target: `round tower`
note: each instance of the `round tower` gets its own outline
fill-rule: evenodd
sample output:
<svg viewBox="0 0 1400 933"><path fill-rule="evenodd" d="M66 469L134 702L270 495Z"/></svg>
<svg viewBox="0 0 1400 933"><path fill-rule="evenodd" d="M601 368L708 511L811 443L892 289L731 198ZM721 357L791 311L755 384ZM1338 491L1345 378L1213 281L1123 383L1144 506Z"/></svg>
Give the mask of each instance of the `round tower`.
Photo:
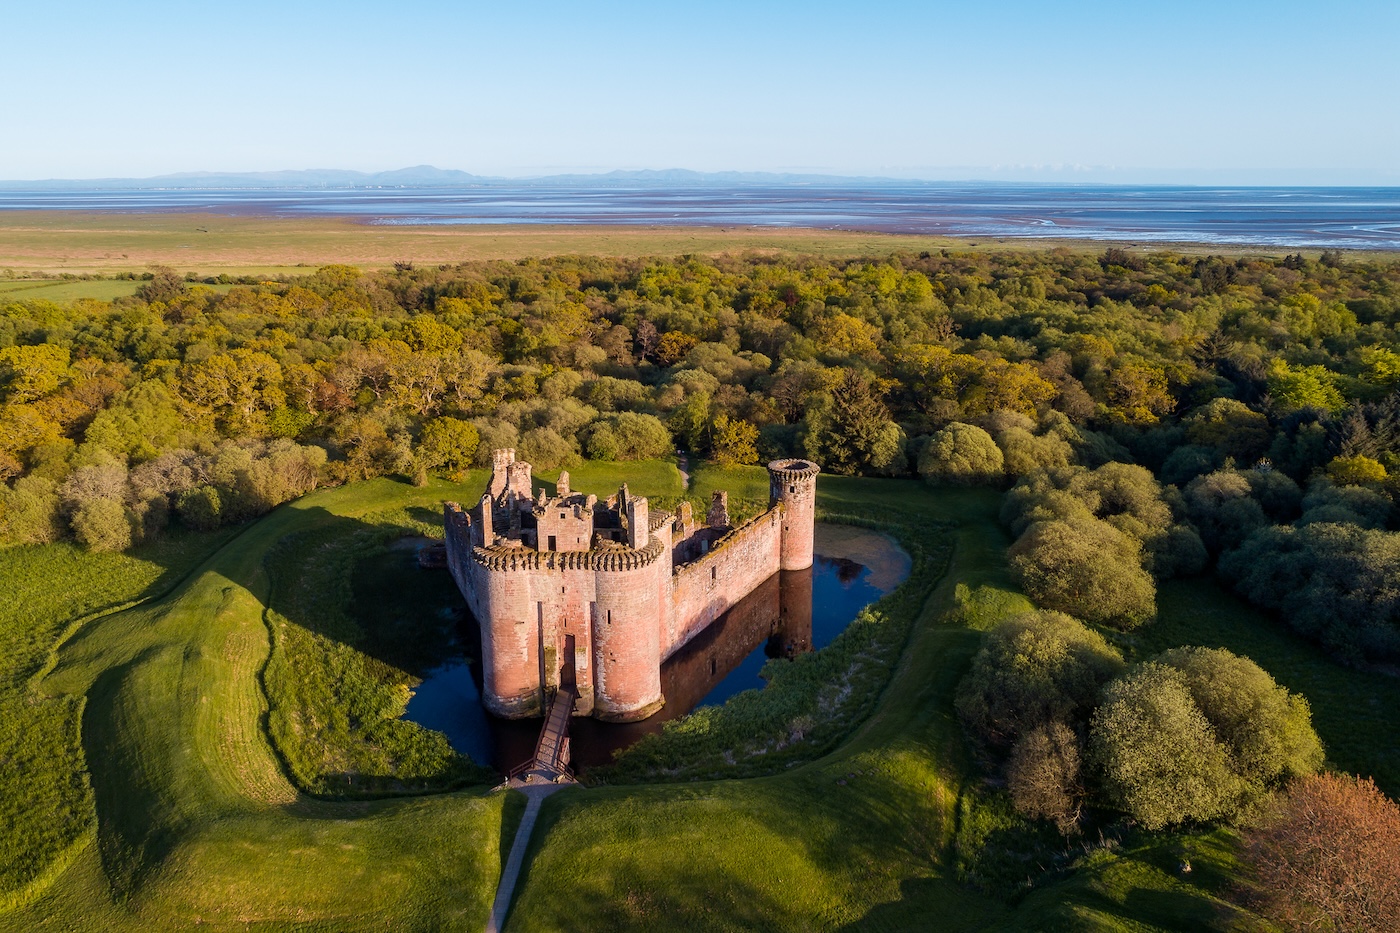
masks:
<svg viewBox="0 0 1400 933"><path fill-rule="evenodd" d="M781 504L783 509L780 554L780 570L803 570L812 566L815 519L815 503L816 483L819 467L810 461L798 459L772 461L768 466L770 478L770 507Z"/></svg>
<svg viewBox="0 0 1400 933"><path fill-rule="evenodd" d="M660 615L670 607L659 599L658 583L669 584L669 562L655 559L634 569L600 569L595 576L595 617L592 623L593 645L594 717L611 722L627 722L645 719L662 707L664 701L661 689Z"/></svg>

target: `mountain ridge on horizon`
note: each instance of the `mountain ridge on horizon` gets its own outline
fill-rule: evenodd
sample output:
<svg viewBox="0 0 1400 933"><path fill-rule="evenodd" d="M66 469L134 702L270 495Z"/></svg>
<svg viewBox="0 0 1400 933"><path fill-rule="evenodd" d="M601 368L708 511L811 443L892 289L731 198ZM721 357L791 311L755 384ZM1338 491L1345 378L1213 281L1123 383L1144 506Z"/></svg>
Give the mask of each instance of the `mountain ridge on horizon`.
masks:
<svg viewBox="0 0 1400 933"><path fill-rule="evenodd" d="M1266 179L1224 181L1215 179L1073 177L1078 168L1048 169L1044 178L999 177L996 170L967 169L960 177L929 178L792 172L734 171L705 172L678 168L514 176L483 175L426 165L376 172L342 169L304 169L258 172L183 172L144 177L64 178L0 180L0 191L19 192L117 190L346 190L392 188L489 188L526 187L619 188L712 187L716 188L787 187L932 188L954 186L1089 188L1116 187L1139 188L1391 188L1397 185L1383 181L1350 182Z"/></svg>
<svg viewBox="0 0 1400 933"><path fill-rule="evenodd" d="M310 169L261 172L184 172L138 178L118 177L83 179L0 180L0 190L38 190L58 188L164 189L179 188L340 188L571 185L715 185L806 184L925 185L948 183L926 180L871 176L851 176L809 173L741 172L737 171L703 172L685 169L618 170L596 173L568 173L517 177L478 175L458 170L423 165L374 173L339 169Z"/></svg>

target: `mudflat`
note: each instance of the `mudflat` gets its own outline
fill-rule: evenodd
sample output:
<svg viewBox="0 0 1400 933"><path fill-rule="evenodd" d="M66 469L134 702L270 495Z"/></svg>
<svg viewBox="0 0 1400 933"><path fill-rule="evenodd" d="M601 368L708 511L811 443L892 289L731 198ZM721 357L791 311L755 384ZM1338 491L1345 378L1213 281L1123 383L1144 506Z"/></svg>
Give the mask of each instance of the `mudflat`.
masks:
<svg viewBox="0 0 1400 933"><path fill-rule="evenodd" d="M283 217L171 212L131 213L50 211L0 211L0 275L24 276L31 273L112 275L162 265L200 274L294 274L328 264L344 263L368 269L389 267L395 262L452 263L475 260L511 260L569 254L612 256L760 254L804 254L835 258L888 255L893 252L934 250L1017 251L1060 248L1097 254L1110 244L1102 241L983 237L976 238L794 228L759 227L490 224L371 224L352 217ZM1270 254L1286 250L1223 248L1219 245L1155 244L1151 248L1200 252Z"/></svg>

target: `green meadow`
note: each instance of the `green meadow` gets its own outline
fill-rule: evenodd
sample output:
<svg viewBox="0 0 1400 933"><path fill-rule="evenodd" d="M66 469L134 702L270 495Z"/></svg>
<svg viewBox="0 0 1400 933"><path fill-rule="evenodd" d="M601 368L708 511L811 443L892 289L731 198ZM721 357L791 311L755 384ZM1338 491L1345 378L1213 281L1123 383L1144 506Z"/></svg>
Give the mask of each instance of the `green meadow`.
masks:
<svg viewBox="0 0 1400 933"><path fill-rule="evenodd" d="M94 555L63 545L0 552L8 604L0 606L4 760L23 764L0 771L8 839L0 855L0 930L482 930L523 802L491 787L497 777L447 750L440 737L396 718L428 656L441 646L442 577L407 568L398 539L432 530L442 500L472 501L480 492L479 473L470 484L417 487L382 479L311 493L244 527L214 535L178 535L126 555ZM998 790L981 782L953 710L952 695L987 625L1027 604L1008 582L997 492L934 490L918 482L822 476L818 490L821 513L876 525L917 546L911 582L873 608L866 645L876 654L892 643L890 670L851 682L860 718L834 721L825 743L747 760L745 777L567 788L546 801L507 925L508 930L1128 930L1267 929L1231 903L1237 865L1228 829L1149 835L1126 829L1068 845L1011 815ZM1309 701L1333 762L1397 787L1393 743L1400 714L1388 679L1342 669L1205 580L1164 587L1161 618L1127 647L1144 655L1175 644L1219 644L1250 655ZM573 488L607 495L625 480L637 494L702 501L717 487L741 502L767 499L765 471L695 466L687 493L672 462L588 465L570 472ZM745 702L771 718L789 688L776 684Z"/></svg>
<svg viewBox="0 0 1400 933"><path fill-rule="evenodd" d="M133 295L143 283L141 281L108 279L24 279L10 280L0 279L0 300L26 300L41 299L57 302L66 302L78 299L89 299L108 301Z"/></svg>

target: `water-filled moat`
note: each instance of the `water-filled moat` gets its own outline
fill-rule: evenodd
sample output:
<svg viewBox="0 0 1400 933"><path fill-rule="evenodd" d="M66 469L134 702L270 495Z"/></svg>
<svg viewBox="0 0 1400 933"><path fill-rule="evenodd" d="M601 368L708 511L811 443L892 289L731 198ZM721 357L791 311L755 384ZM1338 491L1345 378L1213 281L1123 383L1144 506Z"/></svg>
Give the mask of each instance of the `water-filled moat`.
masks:
<svg viewBox="0 0 1400 933"><path fill-rule="evenodd" d="M614 724L577 716L571 727L573 764L576 771L609 762L614 753L697 707L722 703L737 692L764 686L759 672L768 661L824 647L845 629L862 608L896 587L909 573L911 559L888 537L862 529L820 524L816 527L814 565L805 571L782 571L771 577L663 663L661 673L664 707L641 722ZM444 733L455 749L477 761L505 770L531 757L539 731L539 720L503 720L488 714L481 702L480 640L475 621L463 607L455 639L443 664L426 671L407 708L405 718Z"/></svg>

